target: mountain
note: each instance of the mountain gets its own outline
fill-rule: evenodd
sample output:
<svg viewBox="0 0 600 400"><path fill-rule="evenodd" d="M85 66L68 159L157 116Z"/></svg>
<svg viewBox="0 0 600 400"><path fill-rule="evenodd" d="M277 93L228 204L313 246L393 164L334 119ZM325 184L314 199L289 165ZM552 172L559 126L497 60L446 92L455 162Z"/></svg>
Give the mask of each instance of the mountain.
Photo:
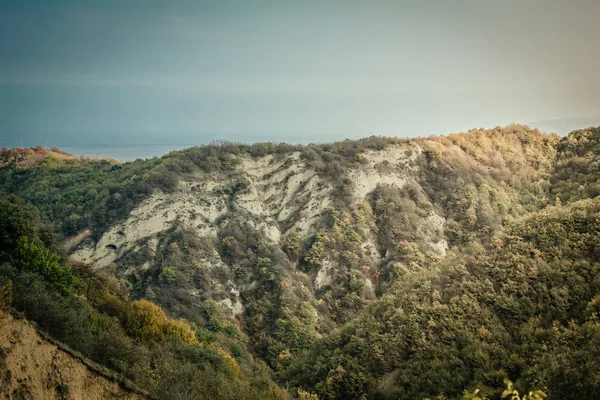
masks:
<svg viewBox="0 0 600 400"><path fill-rule="evenodd" d="M521 390L541 389L554 398L594 398L599 392L597 355L600 234L599 127L576 131L563 138L518 125L412 140L378 137L304 146L270 143L247 145L223 142L172 152L164 157L127 163L72 157L42 149L0 151L0 191L4 198L2 236L5 280L12 282L12 306L40 324L39 309L47 303L88 310L73 317L90 338L80 353L126 376L158 397L229 398L244 397L346 399L461 398L465 389L498 398L508 377ZM109 334L121 338L122 344L103 343L115 356L99 355L96 338ZM33 272L42 289L34 301L16 287L26 288ZM51 329L65 319L62 315L45 323ZM71 344L73 335L61 331L59 339ZM56 255L56 264L35 261Z"/></svg>

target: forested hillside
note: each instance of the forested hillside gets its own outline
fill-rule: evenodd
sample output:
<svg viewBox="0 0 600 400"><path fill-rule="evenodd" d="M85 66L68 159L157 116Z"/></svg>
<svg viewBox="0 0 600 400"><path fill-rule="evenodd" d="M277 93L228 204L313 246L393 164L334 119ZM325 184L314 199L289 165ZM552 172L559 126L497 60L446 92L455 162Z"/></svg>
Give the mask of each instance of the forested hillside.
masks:
<svg viewBox="0 0 600 400"><path fill-rule="evenodd" d="M577 131L563 138L518 125L414 140L374 137L361 140L303 146L268 143L249 145L223 142L170 153L164 157L127 163L71 157L54 149L0 150L0 302L37 323L40 328L94 361L121 374L157 398L452 399L481 397L500 398L509 379L521 394L540 389L552 399L600 399L600 197L600 127Z"/></svg>

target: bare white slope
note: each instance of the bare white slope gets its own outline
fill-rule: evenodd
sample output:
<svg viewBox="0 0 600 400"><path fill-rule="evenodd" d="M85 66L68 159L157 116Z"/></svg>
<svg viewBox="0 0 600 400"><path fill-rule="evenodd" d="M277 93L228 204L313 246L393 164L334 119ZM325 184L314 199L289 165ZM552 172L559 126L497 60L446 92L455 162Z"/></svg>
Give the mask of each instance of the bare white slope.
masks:
<svg viewBox="0 0 600 400"><path fill-rule="evenodd" d="M332 203L332 185L321 178L315 170L302 159L299 151L281 156L270 155L258 158L244 156L237 167L237 171L204 175L187 182L180 182L178 189L173 193L156 193L136 207L126 220L112 227L95 243L88 240L86 244L77 246L71 255L73 259L93 264L100 268L110 265L126 252L136 247L140 241L145 241L155 248L158 234L170 228L176 223L196 230L199 236L216 235L218 219L230 211L247 213L249 223L263 232L267 239L276 244L287 232L296 231L301 237L305 238L315 233L320 216ZM365 197L380 184L401 188L408 182L415 182L416 160L422 149L416 144L389 145L385 150L376 151L370 150L360 155L362 159L359 167L348 172L356 203L364 201ZM432 216L426 220L432 231L439 232L443 227L443 221ZM363 246L368 249L374 259L379 258L373 238L369 237ZM439 253L444 254L447 246L443 239L432 243ZM231 199L230 188L242 181L244 188ZM322 271L316 286L322 285L325 278Z"/></svg>

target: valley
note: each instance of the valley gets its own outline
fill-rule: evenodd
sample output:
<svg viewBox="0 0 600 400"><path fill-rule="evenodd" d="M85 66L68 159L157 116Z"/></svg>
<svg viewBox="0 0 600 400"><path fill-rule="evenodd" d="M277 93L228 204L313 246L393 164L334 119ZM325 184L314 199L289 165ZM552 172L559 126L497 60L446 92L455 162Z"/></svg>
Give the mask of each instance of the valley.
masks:
<svg viewBox="0 0 600 400"><path fill-rule="evenodd" d="M1 283L11 282L11 306L64 342L96 362L116 371L160 399L177 392L180 398L281 398L322 399L453 399L478 389L491 398L499 398L507 377L524 392L540 388L554 399L587 398L600 389L594 377L600 369L597 359L600 234L600 129L590 128L561 137L519 125L411 140L379 137L303 146L280 143L242 144L223 142L171 152L163 157L132 162L78 158L42 148L0 151L0 191L3 203ZM35 281L36 293L21 292ZM49 252L56 255L56 263L48 266ZM106 341L109 336L121 338L114 345ZM40 309L49 308L51 316L41 316ZM68 317L58 309L74 310Z"/></svg>

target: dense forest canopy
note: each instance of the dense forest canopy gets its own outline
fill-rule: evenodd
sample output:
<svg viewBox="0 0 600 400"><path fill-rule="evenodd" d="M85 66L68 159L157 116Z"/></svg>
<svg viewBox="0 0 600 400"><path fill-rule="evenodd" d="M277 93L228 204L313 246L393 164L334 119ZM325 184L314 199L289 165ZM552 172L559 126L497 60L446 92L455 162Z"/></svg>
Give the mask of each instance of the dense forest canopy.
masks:
<svg viewBox="0 0 600 400"><path fill-rule="evenodd" d="M272 143L248 145L221 142L170 153L164 157L127 163L71 157L54 148L0 150L0 305L24 314L43 330L98 363L116 371L157 398L445 399L506 397L506 386L535 398L569 399L600 398L600 127L576 131L563 138L516 125L413 140L373 137L364 140L302 146ZM212 221L205 215L168 217L168 210L151 211L168 222L128 243L137 215L157 197L174 204L190 197L201 211L220 206ZM85 252L110 257L109 262L89 265L74 259Z"/></svg>

